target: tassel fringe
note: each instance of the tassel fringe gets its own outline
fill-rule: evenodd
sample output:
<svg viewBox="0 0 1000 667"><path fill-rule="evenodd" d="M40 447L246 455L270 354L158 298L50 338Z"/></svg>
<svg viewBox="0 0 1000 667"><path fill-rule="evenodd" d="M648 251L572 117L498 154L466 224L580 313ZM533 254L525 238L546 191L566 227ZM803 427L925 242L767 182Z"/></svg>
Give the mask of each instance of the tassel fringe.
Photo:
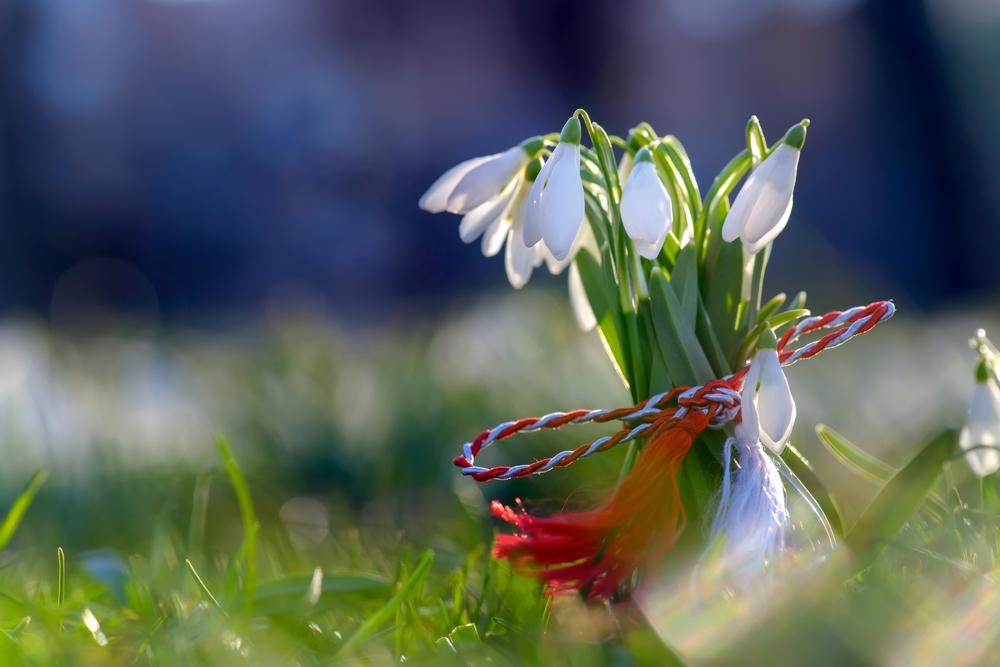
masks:
<svg viewBox="0 0 1000 667"><path fill-rule="evenodd" d="M632 470L605 505L594 510L539 517L494 502L490 509L494 515L517 528L520 534L497 536L493 552L495 557L508 559L521 571L529 571L546 584L550 593L578 592L586 598L609 598L615 594L624 580L637 568L661 557L671 548L684 529L686 519L677 480L682 461L696 438L708 425L709 417L701 412L689 412L674 420L674 411L666 411L652 428L648 443Z"/></svg>

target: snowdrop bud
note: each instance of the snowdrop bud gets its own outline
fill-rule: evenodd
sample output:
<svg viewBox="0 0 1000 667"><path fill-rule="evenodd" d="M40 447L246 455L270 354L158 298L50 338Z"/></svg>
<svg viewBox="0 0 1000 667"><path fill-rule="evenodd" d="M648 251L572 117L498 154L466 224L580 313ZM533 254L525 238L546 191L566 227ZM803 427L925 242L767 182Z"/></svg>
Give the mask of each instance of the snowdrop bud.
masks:
<svg viewBox="0 0 1000 667"><path fill-rule="evenodd" d="M581 128L578 118L574 115L566 123L560 136L560 141L543 167L530 192L523 233L524 242L530 247L537 245L542 240L556 259L562 261L569 255L584 217L584 193L580 170L580 150Z"/></svg>
<svg viewBox="0 0 1000 667"><path fill-rule="evenodd" d="M563 127L560 134L560 143L564 143L580 145L582 137L582 129L580 121L577 115L573 114L566 122Z"/></svg>
<svg viewBox="0 0 1000 667"><path fill-rule="evenodd" d="M730 242L740 238L747 253L754 254L771 242L785 227L791 212L800 151L804 143L809 121L805 120L790 129L777 147L752 172L738 194L723 226L722 236L725 241Z"/></svg>
<svg viewBox="0 0 1000 667"><path fill-rule="evenodd" d="M638 151L633 168L622 190L621 209L622 220L627 234L634 240L638 253L648 259L653 259L659 254L666 236L671 228L673 219L673 209L669 195L658 175L649 149L644 147Z"/></svg>
<svg viewBox="0 0 1000 667"><path fill-rule="evenodd" d="M758 118L754 114L749 120L746 129L746 136L747 146L751 153L753 166L755 166L762 158L767 149L766 141L765 141L762 128Z"/></svg>
<svg viewBox="0 0 1000 667"><path fill-rule="evenodd" d="M965 424L960 433L959 444L965 455L971 469L978 477L984 477L1000 470L1000 417L1000 395L990 376L990 372L985 362L981 361L976 371L976 386L970 399Z"/></svg>
<svg viewBox="0 0 1000 667"><path fill-rule="evenodd" d="M739 428L738 437L751 438L753 429L757 430L760 441L779 455L791 434L796 414L796 406L777 354L775 337L768 328L760 338L757 349L745 378L741 397L742 423Z"/></svg>

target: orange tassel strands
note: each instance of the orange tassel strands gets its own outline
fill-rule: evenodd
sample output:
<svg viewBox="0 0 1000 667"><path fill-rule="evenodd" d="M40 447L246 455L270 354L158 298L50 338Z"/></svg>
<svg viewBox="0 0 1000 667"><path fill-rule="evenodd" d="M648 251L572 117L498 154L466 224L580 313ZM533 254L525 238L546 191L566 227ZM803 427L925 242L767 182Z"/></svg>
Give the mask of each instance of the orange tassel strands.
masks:
<svg viewBox="0 0 1000 667"><path fill-rule="evenodd" d="M682 461L697 437L708 426L709 416L699 411L686 412L679 420L674 418L676 410L665 410L650 429L649 441L632 470L605 505L594 510L539 517L493 502L491 513L518 528L519 534L498 536L494 546L494 557L508 559L519 569L530 571L554 593L578 591L587 598L609 598L616 592L623 580L637 568L661 557L672 547L684 529L686 517L678 486L678 476Z"/></svg>

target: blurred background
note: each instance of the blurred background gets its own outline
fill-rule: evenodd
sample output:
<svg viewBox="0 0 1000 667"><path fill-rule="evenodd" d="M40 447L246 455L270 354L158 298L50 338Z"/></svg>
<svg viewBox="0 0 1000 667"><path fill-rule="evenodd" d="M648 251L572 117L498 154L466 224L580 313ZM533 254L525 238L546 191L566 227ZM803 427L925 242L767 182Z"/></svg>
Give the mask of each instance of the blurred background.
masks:
<svg viewBox="0 0 1000 667"><path fill-rule="evenodd" d="M496 152L538 133L556 131L578 105L618 135L642 119L684 141L702 186L743 146L746 119L757 113L772 141L803 116L812 119L791 222L775 246L767 292L808 290L814 313L894 297L902 317L837 356L799 367L790 375L800 404L799 445L844 494L847 513L862 509L875 486L858 490L817 443L811 428L822 420L896 463L930 427L960 418L974 362L965 342L978 326L1000 322L994 300L1000 290L1000 126L1000 4L992 0L699 0L532 2L357 0L0 0L0 444L4 497L10 497L32 467L48 466L66 496L42 497L56 529L73 530L75 514L122 497L91 481L128 479L140 469L172 479L159 487L137 482L127 493L167 498L189 494L180 473L215 464L211 433L229 433L263 496L274 487L274 515L290 495L321 497L325 503L295 506L326 526L339 511L354 521L411 529L426 508L483 507L482 490L456 479L449 462L458 444L484 426L513 416L586 405L617 405L627 400L594 335L576 332L566 305L564 279L539 275L526 291L509 290L500 258L486 260L457 238L457 218L424 214L415 205L420 194L444 169L468 157ZM579 476L550 476L543 487L490 485L489 494L558 496L579 486ZM557 434L526 445L518 459L567 443ZM78 536L96 544L125 539L120 526ZM580 474L612 477L618 461L612 456Z"/></svg>

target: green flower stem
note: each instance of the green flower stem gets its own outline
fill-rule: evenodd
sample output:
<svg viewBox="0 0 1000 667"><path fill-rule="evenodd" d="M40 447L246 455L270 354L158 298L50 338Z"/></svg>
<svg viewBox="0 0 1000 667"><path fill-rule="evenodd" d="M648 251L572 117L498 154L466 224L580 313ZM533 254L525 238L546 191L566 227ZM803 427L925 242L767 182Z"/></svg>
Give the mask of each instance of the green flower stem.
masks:
<svg viewBox="0 0 1000 667"><path fill-rule="evenodd" d="M617 178L616 164L612 155L606 156L609 160L601 159L606 135L594 125L586 111L579 108L575 113L582 121L590 137L593 149L586 151L595 157L601 173L605 180L608 209L607 223L612 247L621 308L625 322L628 345L627 358L628 362L627 379L632 398L636 403L643 398L642 394L648 385L645 370L645 360L640 358L641 349L635 303L633 298L634 288L629 270L626 240L622 230L619 202L620 198L620 188ZM606 152L610 152L610 145L606 145Z"/></svg>
<svg viewBox="0 0 1000 667"><path fill-rule="evenodd" d="M756 322L762 301L763 283L766 267L770 253L771 246L769 243L762 251L758 252L754 259L754 263L751 281L747 321L752 325Z"/></svg>
<svg viewBox="0 0 1000 667"><path fill-rule="evenodd" d="M750 168L751 164L751 155L749 149L744 149L725 166L715 179L712 185L704 198L700 215L696 219L694 232L695 242L704 255L707 244L704 243L706 235L706 219L718 201L728 196L734 187Z"/></svg>

